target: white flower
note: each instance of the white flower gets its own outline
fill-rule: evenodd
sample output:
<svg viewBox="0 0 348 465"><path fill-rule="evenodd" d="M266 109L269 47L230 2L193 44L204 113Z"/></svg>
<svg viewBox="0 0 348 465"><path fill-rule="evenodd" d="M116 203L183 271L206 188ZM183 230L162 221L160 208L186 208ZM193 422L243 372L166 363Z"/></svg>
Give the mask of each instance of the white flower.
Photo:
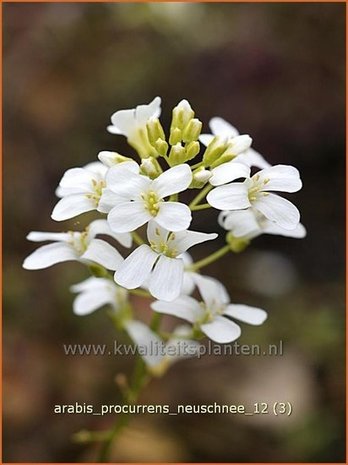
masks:
<svg viewBox="0 0 348 465"><path fill-rule="evenodd" d="M295 229L299 222L300 216L298 209L289 201L268 191L295 192L301 189L302 185L298 170L292 166L282 165L277 165L262 170L250 177L250 169L239 163L234 163L235 168L231 167L228 174L230 180L237 179L243 176L247 178L244 182L238 182L216 187L207 195L207 200L210 205L220 210L239 210L251 207L263 214L267 219L281 227L288 230ZM223 164L217 168L223 169Z"/></svg>
<svg viewBox="0 0 348 465"><path fill-rule="evenodd" d="M112 125L108 126L107 129L110 133L126 136L129 144L136 149L141 157L146 157L153 154L154 149L149 142L146 124L152 118L159 118L161 111L161 97L156 97L153 101L146 105L139 105L134 109L121 110L114 113L111 118Z"/></svg>
<svg viewBox="0 0 348 465"><path fill-rule="evenodd" d="M111 305L115 311L121 308L127 301L128 291L118 286L112 281L109 279L91 277L83 281L70 287L71 292L78 294L73 303L73 310L76 315L87 315L104 306L105 305Z"/></svg>
<svg viewBox="0 0 348 465"><path fill-rule="evenodd" d="M133 289L142 286L145 282L148 287L151 294L155 297L162 300L171 301L178 297L182 289L183 284L184 266L184 260L179 256L191 247L195 245L218 237L215 233L209 234L186 230L174 233L166 230L160 227L152 220L148 225L147 234L150 245L143 244L130 254L118 268L115 274L115 281L120 285L128 289Z"/></svg>
<svg viewBox="0 0 348 465"><path fill-rule="evenodd" d="M262 234L280 235L281 236L296 238L304 238L306 235L306 228L299 222L295 229L289 230L283 228L267 219L266 217L253 208L248 208L250 209L235 211L222 211L219 216L219 224L225 229L234 235L232 236L244 238L250 240Z"/></svg>
<svg viewBox="0 0 348 465"><path fill-rule="evenodd" d="M228 343L234 341L241 335L241 327L226 317L234 318L243 322L254 325L260 325L265 321L267 314L264 310L257 308L239 304L230 304L230 299L226 290L222 284L216 280L211 278L200 276L196 276L195 280L202 298L204 302L199 302L195 299L189 296L182 296L172 302L158 301L151 304L152 309L160 313L173 315L188 321L215 342L220 343Z"/></svg>
<svg viewBox="0 0 348 465"><path fill-rule="evenodd" d="M84 232L74 232L72 231L64 233L40 232L33 231L28 234L27 239L34 242L49 241L55 241L51 244L45 245L36 250L24 260L23 267L30 270L46 268L58 263L72 260L84 262L94 262L101 265L110 270L116 270L123 260L119 252L109 244L103 240L95 238L99 234L105 234L114 238L125 247L130 247L132 242L131 234L116 234L111 231L107 224L107 220L96 220L89 225Z"/></svg>
<svg viewBox="0 0 348 465"><path fill-rule="evenodd" d="M83 213L97 209L103 188L106 185L104 180L107 169L101 162L93 162L82 168L73 168L66 171L62 178L56 191L57 196L61 198L54 208L51 217L56 221L61 221L72 218Z"/></svg>
<svg viewBox="0 0 348 465"><path fill-rule="evenodd" d="M192 180L192 173L189 165L185 164L175 166L169 169L153 180L139 173L139 165L134 162L125 162L110 168L106 176L107 187L103 192L98 210L108 214L108 221L112 230L116 232L125 232L134 230L153 219L161 226L172 231L177 231L187 229L192 219L191 212L188 206L182 203L163 200L164 198L187 189Z"/></svg>
<svg viewBox="0 0 348 465"><path fill-rule="evenodd" d="M202 134L199 139L206 146L208 146L215 136L223 139L228 140L232 143L234 139L241 137L245 137L239 135L239 131L233 126L222 118L218 117L215 117L210 120L209 124L212 134ZM271 166L263 157L263 156L253 149L249 147L247 149L241 152L232 160L238 162L247 164L249 166L254 166L262 169L267 168Z"/></svg>
<svg viewBox="0 0 348 465"><path fill-rule="evenodd" d="M142 357L152 374L158 376L163 374L169 366L180 359L194 356L198 353L200 345L198 342L188 339L192 331L190 327L186 325L179 326L173 333L171 338L165 342L145 324L139 321L130 320L125 323L125 328L131 338L137 346L139 354Z"/></svg>

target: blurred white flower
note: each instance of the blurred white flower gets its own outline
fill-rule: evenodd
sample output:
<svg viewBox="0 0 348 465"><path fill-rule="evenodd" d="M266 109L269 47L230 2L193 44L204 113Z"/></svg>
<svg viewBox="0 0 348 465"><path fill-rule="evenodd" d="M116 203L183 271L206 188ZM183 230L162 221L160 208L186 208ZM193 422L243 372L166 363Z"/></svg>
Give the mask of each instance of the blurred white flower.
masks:
<svg viewBox="0 0 348 465"><path fill-rule="evenodd" d="M151 294L155 297L162 300L169 301L176 299L180 295L183 286L184 266L184 260L179 256L195 245L218 237L215 233L209 234L186 230L174 233L160 227L153 221L148 223L147 234L150 246L145 243L132 252L118 268L115 274L115 281L126 288L131 289L137 288L146 283Z"/></svg>
<svg viewBox="0 0 348 465"><path fill-rule="evenodd" d="M28 234L27 239L34 242L51 241L54 243L42 246L36 250L25 259L23 263L23 268L32 270L46 268L58 263L72 260L87 263L94 262L114 271L122 263L123 259L119 252L112 246L103 240L95 238L99 234L105 234L112 237L126 247L130 247L132 242L131 234L116 234L111 231L107 224L106 220L96 220L89 225L84 232L71 231L64 233L40 232L33 231Z"/></svg>
<svg viewBox="0 0 348 465"><path fill-rule="evenodd" d="M169 340L166 343L144 323L140 321L130 320L125 323L125 328L131 338L136 345L141 356L152 374L159 376L163 374L173 363L181 359L194 356L198 353L200 345L197 341L194 341L189 338L192 333L192 329L188 326L184 325L177 327Z"/></svg>
<svg viewBox="0 0 348 465"><path fill-rule="evenodd" d="M306 235L306 228L300 223L298 223L295 229L289 230L283 228L267 219L263 214L252 208L245 209L247 210L225 211L221 212L218 219L220 225L225 229L234 235L232 236L244 238L249 240L261 235L264 234L278 235L287 237L298 238L304 238Z"/></svg>
<svg viewBox="0 0 348 465"><path fill-rule="evenodd" d="M199 139L207 147L217 135L219 138L227 140L232 143L234 139L240 137L239 131L233 126L222 118L218 117L215 117L210 120L209 124L212 134L202 134ZM270 167L271 166L263 157L263 156L253 149L249 147L243 151L237 156L232 160L238 162L247 164L249 167L253 166L257 167L261 169Z"/></svg>
<svg viewBox="0 0 348 465"><path fill-rule="evenodd" d="M291 230L296 228L300 220L300 215L298 210L290 201L268 191L295 192L301 189L302 184L298 170L292 166L282 165L276 165L270 168L265 168L254 175L250 178L250 169L248 174L242 175L246 178L244 182L236 182L214 188L207 196L207 200L210 205L220 210L240 210L252 207L263 215L272 222L285 229ZM236 179L241 177L241 173L244 169L242 164L236 163L230 165L228 173L229 179ZM224 170L224 165L221 165L215 169Z"/></svg>
<svg viewBox="0 0 348 465"><path fill-rule="evenodd" d="M73 310L76 315L87 315L91 313L105 305L111 305L116 312L120 308L127 302L128 292L109 279L91 277L83 281L70 287L71 292L78 294L73 303Z"/></svg>
<svg viewBox="0 0 348 465"><path fill-rule="evenodd" d="M108 221L112 230L116 232L124 232L133 231L152 219L161 226L172 231L180 231L188 228L192 219L191 212L188 206L182 203L162 200L166 197L186 190L192 181L192 173L189 165L185 164L175 166L169 169L153 180L139 173L139 165L134 162L125 162L110 168L106 176L106 183L107 187L103 192L98 211L108 213Z"/></svg>
<svg viewBox="0 0 348 465"><path fill-rule="evenodd" d="M72 218L83 213L97 209L102 192L105 185L105 175L108 168L99 162L93 162L82 168L73 168L66 171L62 178L56 191L56 195L61 198L54 208L51 216L54 221L61 221Z"/></svg>
<svg viewBox="0 0 348 465"><path fill-rule="evenodd" d="M147 122L152 118L159 118L161 111L161 97L155 97L149 104L139 105L136 108L116 111L111 117L112 126L111 124L106 128L110 133L120 135L126 136L129 144L136 149L141 157L145 157L153 155L154 148L150 144L147 132Z"/></svg>
<svg viewBox="0 0 348 465"><path fill-rule="evenodd" d="M220 343L228 343L234 341L240 336L241 332L240 326L233 322L228 317L234 318L243 322L254 325L261 325L267 317L267 313L261 309L240 304L230 304L230 298L224 286L218 280L198 275L194 278L203 301L201 302L187 295L181 296L172 302L158 301L151 304L151 308L157 312L176 316L188 321L203 332L207 336L215 342Z"/></svg>

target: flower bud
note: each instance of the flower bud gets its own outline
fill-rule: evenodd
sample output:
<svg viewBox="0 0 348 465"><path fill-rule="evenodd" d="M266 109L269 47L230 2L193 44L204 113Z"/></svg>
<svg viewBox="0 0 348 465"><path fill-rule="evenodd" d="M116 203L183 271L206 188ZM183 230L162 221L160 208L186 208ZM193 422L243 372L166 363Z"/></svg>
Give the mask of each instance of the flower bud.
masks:
<svg viewBox="0 0 348 465"><path fill-rule="evenodd" d="M212 175L212 173L208 170L203 167L201 167L196 169L193 173L193 177L192 182L190 186L190 188L195 188L199 189L203 187L208 181Z"/></svg>
<svg viewBox="0 0 348 465"><path fill-rule="evenodd" d="M182 130L186 127L191 119L194 118L194 112L191 107L188 101L184 99L184 100L180 101L178 105L173 109L172 118L172 122L171 127L174 128L178 128Z"/></svg>
<svg viewBox="0 0 348 465"><path fill-rule="evenodd" d="M185 162L186 158L186 151L184 147L182 146L180 142L172 146L169 155L169 160L170 166L172 166L180 164Z"/></svg>
<svg viewBox="0 0 348 465"><path fill-rule="evenodd" d="M170 145L172 145L172 146L182 141L182 132L179 128L175 127L171 127L169 141Z"/></svg>
<svg viewBox="0 0 348 465"><path fill-rule="evenodd" d="M149 140L152 145L156 145L155 144L158 139L166 141L165 140L165 136L163 128L158 118L150 118L146 124Z"/></svg>
<svg viewBox="0 0 348 465"><path fill-rule="evenodd" d="M162 170L158 162L155 158L150 156L151 157L145 158L143 159L140 166L141 173L144 174L152 179L154 179L159 176L162 172Z"/></svg>
<svg viewBox="0 0 348 465"><path fill-rule="evenodd" d="M113 166L122 162L133 160L130 158L122 155L116 152L106 151L100 151L98 155L98 159L105 165L109 167Z"/></svg>
<svg viewBox="0 0 348 465"><path fill-rule="evenodd" d="M250 243L250 240L242 237L235 237L230 231L226 236L226 241L227 243L230 247L231 251L236 252L234 253L239 253L245 250Z"/></svg>
<svg viewBox="0 0 348 465"><path fill-rule="evenodd" d="M196 157L200 150L200 145L198 141L194 141L185 146L186 153L186 157L185 161L187 161L191 160Z"/></svg>
<svg viewBox="0 0 348 465"><path fill-rule="evenodd" d="M205 166L210 166L220 158L222 154L226 151L226 149L228 146L228 142L224 139L220 137L216 136L210 143L207 147L205 152L203 156L203 162Z"/></svg>
<svg viewBox="0 0 348 465"><path fill-rule="evenodd" d="M201 132L202 127L202 123L199 119L195 118L191 119L185 128L183 132L183 140L188 143L193 141L197 141Z"/></svg>
<svg viewBox="0 0 348 465"><path fill-rule="evenodd" d="M164 156L167 154L168 148L168 144L165 140L159 139L155 142L155 144L154 145L159 155Z"/></svg>

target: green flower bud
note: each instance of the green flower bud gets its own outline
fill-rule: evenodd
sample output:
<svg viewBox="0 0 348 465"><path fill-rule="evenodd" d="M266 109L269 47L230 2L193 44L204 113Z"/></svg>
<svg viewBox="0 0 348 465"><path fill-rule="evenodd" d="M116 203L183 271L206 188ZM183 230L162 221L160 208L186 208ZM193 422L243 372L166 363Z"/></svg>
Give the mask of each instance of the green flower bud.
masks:
<svg viewBox="0 0 348 465"><path fill-rule="evenodd" d="M184 147L182 146L180 142L172 146L169 155L169 160L170 166L172 166L180 164L185 162L186 158L186 151Z"/></svg>
<svg viewBox="0 0 348 465"><path fill-rule="evenodd" d="M239 253L245 250L250 243L250 240L243 237L235 237L230 231L226 236L226 241L229 245L231 250L236 253Z"/></svg>
<svg viewBox="0 0 348 465"><path fill-rule="evenodd" d="M236 156L232 154L227 151L225 151L215 162L210 165L211 168L214 168L222 164L230 161L234 159L235 157Z"/></svg>
<svg viewBox="0 0 348 465"><path fill-rule="evenodd" d="M187 100L183 100L173 109L172 118L172 122L171 127L174 128L178 128L182 130L186 127L191 119L194 118L194 112L191 107L188 101Z"/></svg>
<svg viewBox="0 0 348 465"><path fill-rule="evenodd" d="M193 141L197 141L201 132L202 127L202 123L199 119L195 118L190 120L188 124L185 128L183 132L183 140L188 143Z"/></svg>
<svg viewBox="0 0 348 465"><path fill-rule="evenodd" d="M93 276L98 277L103 277L107 276L107 270L99 264L93 263L88 266L90 272Z"/></svg>
<svg viewBox="0 0 348 465"><path fill-rule="evenodd" d="M166 141L165 140L165 136L163 128L158 118L150 118L146 125L148 134L149 140L152 145L156 145L155 144L158 139Z"/></svg>
<svg viewBox="0 0 348 465"><path fill-rule="evenodd" d="M200 145L198 141L194 141L185 146L186 154L186 160L184 161L188 161L191 160L197 156L200 150Z"/></svg>
<svg viewBox="0 0 348 465"><path fill-rule="evenodd" d="M162 157L166 156L168 149L168 143L164 140L158 139L155 143L154 145L159 155L164 156Z"/></svg>
<svg viewBox="0 0 348 465"><path fill-rule="evenodd" d="M175 127L172 127L170 131L169 143L173 146L174 145L182 141L182 132L179 128Z"/></svg>
<svg viewBox="0 0 348 465"><path fill-rule="evenodd" d="M210 143L206 149L206 150L203 156L203 161L205 166L210 166L220 158L220 157L225 151L228 146L228 144L226 141L219 137L214 137L214 138Z"/></svg>

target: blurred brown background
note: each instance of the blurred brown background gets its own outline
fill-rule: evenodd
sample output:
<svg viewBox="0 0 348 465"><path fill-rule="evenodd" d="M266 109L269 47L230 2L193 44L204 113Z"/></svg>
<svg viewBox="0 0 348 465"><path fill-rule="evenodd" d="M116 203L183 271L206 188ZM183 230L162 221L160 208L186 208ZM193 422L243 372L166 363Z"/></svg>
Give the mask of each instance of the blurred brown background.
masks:
<svg viewBox="0 0 348 465"><path fill-rule="evenodd" d="M187 97L206 127L210 117L220 115L254 138L254 146L272 163L295 164L301 171L305 188L291 197L299 207L309 235L301 241L276 237L258 237L244 254L224 258L219 264L204 271L225 281L234 301L262 306L269 311L269 319L260 329L245 326L240 342L268 344L284 340L283 357L208 357L180 362L162 379L153 381L140 401L151 403L242 403L292 401L295 413L289 417L177 416L135 416L115 447L113 461L270 462L295 461L324 462L344 461L344 150L344 76L345 4L152 4L4 4L4 276L4 461L94 461L95 447L72 444L70 435L85 427L95 430L109 427L113 418L77 415L57 416L52 413L53 405L78 402L115 403L120 399L113 377L120 371L131 372L133 359L100 357L66 357L63 352L62 343L111 343L115 335L104 310L84 318L72 315L69 286L88 276L79 263L63 264L47 270L31 272L20 269L23 258L36 247L24 239L29 230L58 230L79 227L77 219L60 225L49 219L55 201L54 190L65 169L92 161L101 149L114 149L128 155L125 139L108 134L105 129L112 112L150 101L157 94L163 98L163 123L168 127L172 106ZM214 211L199 214L193 228L205 231L219 231ZM220 245L197 246L193 256L198 259ZM148 311L139 301L139 307L145 318Z"/></svg>

